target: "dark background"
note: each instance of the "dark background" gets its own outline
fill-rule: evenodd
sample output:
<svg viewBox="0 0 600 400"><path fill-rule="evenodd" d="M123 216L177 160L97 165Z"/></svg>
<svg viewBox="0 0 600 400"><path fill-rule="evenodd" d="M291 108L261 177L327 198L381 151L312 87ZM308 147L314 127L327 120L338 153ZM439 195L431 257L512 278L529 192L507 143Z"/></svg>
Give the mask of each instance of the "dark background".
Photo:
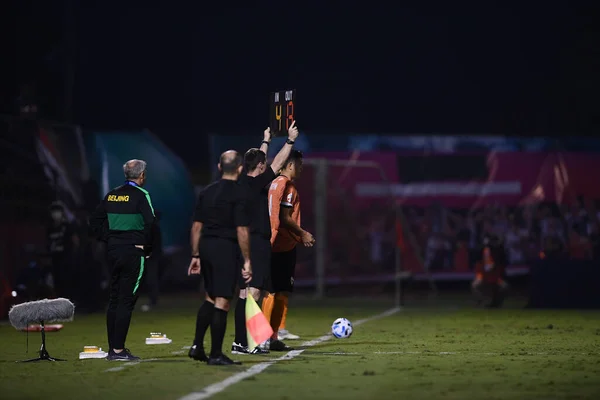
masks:
<svg viewBox="0 0 600 400"><path fill-rule="evenodd" d="M206 151L200 148L205 133L260 133L268 123L269 91L295 88L298 92L298 123L302 130L348 133L452 133L524 135L589 134L599 128L598 33L594 3L474 2L458 6L442 1L405 5L327 1L311 7L295 2L250 2L245 6L227 6L214 2L145 2L143 7L109 1L58 1L8 2L3 16L2 113L14 113L20 85L34 82L42 116L54 120L70 120L90 129L152 129L191 164Z"/></svg>

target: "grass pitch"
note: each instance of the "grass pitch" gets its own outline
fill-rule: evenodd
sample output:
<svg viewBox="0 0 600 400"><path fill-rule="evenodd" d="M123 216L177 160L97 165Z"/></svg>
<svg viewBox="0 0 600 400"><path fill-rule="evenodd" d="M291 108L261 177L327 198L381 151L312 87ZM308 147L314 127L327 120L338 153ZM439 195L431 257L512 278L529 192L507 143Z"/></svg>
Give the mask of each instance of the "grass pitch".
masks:
<svg viewBox="0 0 600 400"><path fill-rule="evenodd" d="M600 399L600 312L526 310L517 308L497 310L462 308L411 307L410 302L407 307L394 315L365 323L355 329L352 338L342 340L332 339L307 348L293 359L279 361L263 371L229 387L211 397L215 399L373 399L391 395L403 399ZM190 360L184 347L192 343L196 308L200 301L199 296L166 300L160 309L149 313L135 312L128 338L128 348L147 361L133 364L110 362L103 360L77 360L78 354L86 344L106 348L104 315L79 315L61 331L47 334L47 346L51 356L69 359L61 363L44 362L21 364L14 361L35 357L40 338L38 333L29 333L29 353L25 354L26 336L7 325L0 325L0 399L176 399L224 380L261 363L281 357L284 353L273 353L267 356L232 356L245 362L242 366L212 367ZM289 328L307 341L328 333L332 320L342 316L354 321L377 314L390 308L389 302L341 300L318 303L297 301L290 306ZM165 332L174 342L169 345L145 345L144 341L151 331ZM225 347L227 351L233 339L233 320L229 319ZM290 341L289 345L300 345L303 341Z"/></svg>

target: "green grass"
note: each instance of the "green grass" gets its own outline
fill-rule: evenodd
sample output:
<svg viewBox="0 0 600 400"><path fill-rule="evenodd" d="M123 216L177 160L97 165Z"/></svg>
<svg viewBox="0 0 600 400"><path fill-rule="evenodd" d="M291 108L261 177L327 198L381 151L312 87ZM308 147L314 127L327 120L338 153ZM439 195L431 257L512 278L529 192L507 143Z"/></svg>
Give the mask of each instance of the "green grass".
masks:
<svg viewBox="0 0 600 400"><path fill-rule="evenodd" d="M352 338L344 340L330 340L310 348L292 360L278 362L261 373L236 384L216 395L214 399L373 399L385 396L406 399L598 399L600 393L600 312L524 310L520 309L488 310L465 308L456 310L432 307L413 308L409 307L397 314L356 327ZM33 357L39 344L39 333L29 333L29 354L25 354L26 335L6 325L0 326L0 399L174 399L222 380L253 365L282 355L234 357L246 362L242 366L210 367L187 358L187 351L181 348L191 344L198 297L177 299L152 313L135 312L127 344L134 354L155 360L127 366L119 371L106 373L107 369L125 365L101 360L77 360L78 353L87 345L106 346L103 315L79 315L60 332L46 334L48 349L52 356L66 358L68 362L21 364L14 361ZM366 305L356 300L337 301L320 304L298 301L292 304L288 324L291 330L306 339L313 339L325 334L334 318L343 316L355 321L389 309L389 302L373 301ZM143 343L150 331L163 331L173 340L173 344L148 346ZM233 322L230 318L226 343L227 350L233 338Z"/></svg>

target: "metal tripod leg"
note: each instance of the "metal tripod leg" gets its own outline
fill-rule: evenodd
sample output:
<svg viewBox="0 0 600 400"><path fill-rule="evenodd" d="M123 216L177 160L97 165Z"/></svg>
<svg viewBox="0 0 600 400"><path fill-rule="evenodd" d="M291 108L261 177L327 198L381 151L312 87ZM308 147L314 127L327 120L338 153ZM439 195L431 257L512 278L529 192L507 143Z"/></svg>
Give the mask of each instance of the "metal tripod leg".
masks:
<svg viewBox="0 0 600 400"><path fill-rule="evenodd" d="M43 321L41 324L40 322L41 330L42 342L41 347L39 351L39 357L37 358L27 360L19 361L17 362L26 362L49 361L67 361L65 360L51 357L46 349L45 338L45 327Z"/></svg>
<svg viewBox="0 0 600 400"><path fill-rule="evenodd" d="M22 362L27 362L48 361L54 361L52 362L61 361L67 361L63 359L55 358L51 357L45 348L45 346L42 346L42 348L39 352L39 357L37 358L27 360L19 361Z"/></svg>

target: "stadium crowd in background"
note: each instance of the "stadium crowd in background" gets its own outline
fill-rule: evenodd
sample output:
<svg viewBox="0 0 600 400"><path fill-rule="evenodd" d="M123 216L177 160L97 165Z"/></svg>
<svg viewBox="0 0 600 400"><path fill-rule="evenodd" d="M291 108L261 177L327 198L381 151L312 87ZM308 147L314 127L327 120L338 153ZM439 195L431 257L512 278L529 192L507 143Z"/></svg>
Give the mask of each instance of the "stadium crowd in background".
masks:
<svg viewBox="0 0 600 400"><path fill-rule="evenodd" d="M600 260L600 209L597 201L579 198L572 206L549 203L539 203L513 207L491 204L472 210L449 209L436 202L427 208L411 206L402 206L405 249L402 269L413 271L448 272L473 272L482 258L483 241L487 237L492 237L499 241L505 252L508 266L526 266L537 260L551 258L579 260ZM397 245L396 213L388 207L373 206L360 213L352 212L342 209L328 209L328 216L340 229L328 230L328 274L343 276L392 272L394 268L395 249ZM306 269L310 263L302 262L300 268ZM314 216L308 215L306 219L309 223Z"/></svg>
<svg viewBox="0 0 600 400"><path fill-rule="evenodd" d="M473 270L476 264L481 258L484 237L495 237L500 241L506 253L508 265L523 265L541 258L557 258L583 260L600 260L600 216L596 201L580 199L572 206L542 203L513 208L497 205L490 205L474 210L455 210L446 208L438 204L426 209L414 207L403 207L406 218L407 230L414 240L410 243L423 260L424 268L430 271ZM370 246L371 263L377 266L394 245L394 235L393 216L383 210L374 208L362 218L363 223L361 227L363 234Z"/></svg>

